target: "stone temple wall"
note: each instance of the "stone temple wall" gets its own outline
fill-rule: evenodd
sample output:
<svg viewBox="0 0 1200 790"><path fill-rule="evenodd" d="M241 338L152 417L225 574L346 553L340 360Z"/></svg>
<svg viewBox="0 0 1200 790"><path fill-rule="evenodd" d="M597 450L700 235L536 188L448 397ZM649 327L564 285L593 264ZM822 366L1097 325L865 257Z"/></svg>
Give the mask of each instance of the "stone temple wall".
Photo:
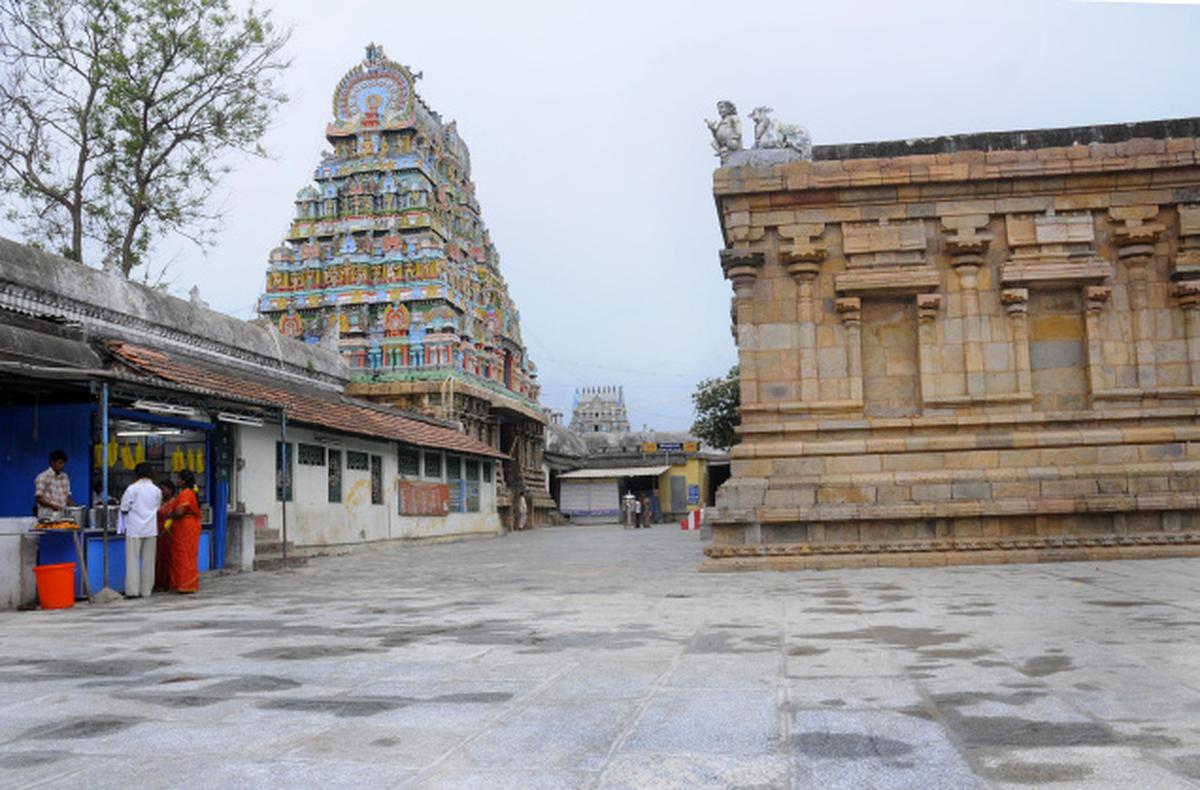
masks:
<svg viewBox="0 0 1200 790"><path fill-rule="evenodd" d="M918 154L895 142L815 149L816 161L717 169L713 185L726 245L720 260L735 293L732 313L741 369L742 421L730 479L719 492L706 570L964 563L1200 554L1200 118L1132 125L921 140Z"/></svg>

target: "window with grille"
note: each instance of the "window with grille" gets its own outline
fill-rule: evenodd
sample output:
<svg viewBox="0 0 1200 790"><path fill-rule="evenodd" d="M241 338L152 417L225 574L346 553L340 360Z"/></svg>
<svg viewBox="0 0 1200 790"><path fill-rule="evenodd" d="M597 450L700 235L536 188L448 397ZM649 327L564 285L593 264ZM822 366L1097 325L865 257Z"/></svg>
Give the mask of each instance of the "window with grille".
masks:
<svg viewBox="0 0 1200 790"><path fill-rule="evenodd" d="M491 483L493 479L492 476L492 461L481 461L483 483Z"/></svg>
<svg viewBox="0 0 1200 790"><path fill-rule="evenodd" d="M383 504L383 460L381 456L371 454L370 459L371 487L371 504L376 505Z"/></svg>
<svg viewBox="0 0 1200 790"><path fill-rule="evenodd" d="M434 452L426 451L424 459L425 474L425 478L442 479L442 454L438 452Z"/></svg>
<svg viewBox="0 0 1200 790"><path fill-rule="evenodd" d="M398 469L400 476L406 476L417 477L420 473L420 451L415 447L400 446L398 456Z"/></svg>
<svg viewBox="0 0 1200 790"><path fill-rule="evenodd" d="M446 478L449 485L450 511L455 512L463 512L464 507L465 493L462 477L461 458L450 456L446 456Z"/></svg>
<svg viewBox="0 0 1200 790"><path fill-rule="evenodd" d="M369 458L367 453L355 451L347 451L346 458L346 466L347 470L364 471L369 470Z"/></svg>
<svg viewBox="0 0 1200 790"><path fill-rule="evenodd" d="M466 459L465 464L465 478L464 495L466 512L480 512L480 476L479 461L474 459Z"/></svg>
<svg viewBox="0 0 1200 790"><path fill-rule="evenodd" d="M342 454L340 450L335 450L331 449L328 453L328 501L331 503L340 503L342 500Z"/></svg>
<svg viewBox="0 0 1200 790"><path fill-rule="evenodd" d="M297 446L297 460L299 464L311 466L324 466L326 463L326 452L324 447L316 445L304 444L302 443Z"/></svg>

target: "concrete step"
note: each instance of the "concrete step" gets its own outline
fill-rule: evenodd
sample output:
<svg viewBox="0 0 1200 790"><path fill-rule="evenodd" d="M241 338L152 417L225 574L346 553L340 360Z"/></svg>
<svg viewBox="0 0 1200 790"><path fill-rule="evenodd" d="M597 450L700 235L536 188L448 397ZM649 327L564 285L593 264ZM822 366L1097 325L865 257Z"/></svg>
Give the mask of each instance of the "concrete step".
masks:
<svg viewBox="0 0 1200 790"><path fill-rule="evenodd" d="M259 529L255 530L255 540L256 544L275 542L281 540L281 530L278 528L268 528L266 529Z"/></svg>
<svg viewBox="0 0 1200 790"><path fill-rule="evenodd" d="M277 540L272 542L256 542L255 547L255 556L282 554L284 544ZM294 549L294 543L288 540L287 545L288 552L292 553Z"/></svg>
<svg viewBox="0 0 1200 790"><path fill-rule="evenodd" d="M277 570L286 567L299 567L307 564L308 558L303 556L289 556L286 561L281 555L271 555L264 557L255 556L253 567L255 571L264 570Z"/></svg>

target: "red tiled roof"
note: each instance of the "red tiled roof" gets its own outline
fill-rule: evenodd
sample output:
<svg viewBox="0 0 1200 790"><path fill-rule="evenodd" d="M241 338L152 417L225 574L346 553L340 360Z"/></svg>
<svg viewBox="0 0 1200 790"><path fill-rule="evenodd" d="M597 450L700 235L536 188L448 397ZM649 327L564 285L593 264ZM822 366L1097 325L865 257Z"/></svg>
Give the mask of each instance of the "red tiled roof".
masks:
<svg viewBox="0 0 1200 790"><path fill-rule="evenodd" d="M508 458L501 451L451 428L440 426L406 416L394 410L355 400L339 394L321 395L304 393L239 376L233 373L215 371L178 361L161 352L125 342L113 341L108 344L108 350L125 363L138 370L185 387L273 404L286 408L289 420L368 437L387 439L415 445L495 458Z"/></svg>

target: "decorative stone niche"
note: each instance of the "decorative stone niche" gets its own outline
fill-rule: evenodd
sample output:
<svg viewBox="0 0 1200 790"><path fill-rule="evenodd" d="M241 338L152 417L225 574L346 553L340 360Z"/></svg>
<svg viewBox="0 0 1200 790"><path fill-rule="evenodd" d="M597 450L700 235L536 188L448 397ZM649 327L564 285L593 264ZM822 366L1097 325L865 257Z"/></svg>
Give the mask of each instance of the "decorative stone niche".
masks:
<svg viewBox="0 0 1200 790"><path fill-rule="evenodd" d="M883 219L876 222L849 222L841 224L846 269L835 277L835 290L844 295L891 294L895 295L920 293L936 290L940 282L937 270L927 258L927 240L924 220L904 220L893 222Z"/></svg>
<svg viewBox="0 0 1200 790"><path fill-rule="evenodd" d="M1006 236L1011 255L1001 270L1002 285L1034 288L1051 288L1072 284L1100 283L1113 274L1113 266L1096 255L1094 221L1090 212L1056 213L1052 209L1044 214L1008 214L1006 221Z"/></svg>
<svg viewBox="0 0 1200 790"><path fill-rule="evenodd" d="M1172 262L1171 274L1173 278L1179 280L1200 278L1200 204L1180 204L1178 208L1179 226L1179 243L1178 250Z"/></svg>

